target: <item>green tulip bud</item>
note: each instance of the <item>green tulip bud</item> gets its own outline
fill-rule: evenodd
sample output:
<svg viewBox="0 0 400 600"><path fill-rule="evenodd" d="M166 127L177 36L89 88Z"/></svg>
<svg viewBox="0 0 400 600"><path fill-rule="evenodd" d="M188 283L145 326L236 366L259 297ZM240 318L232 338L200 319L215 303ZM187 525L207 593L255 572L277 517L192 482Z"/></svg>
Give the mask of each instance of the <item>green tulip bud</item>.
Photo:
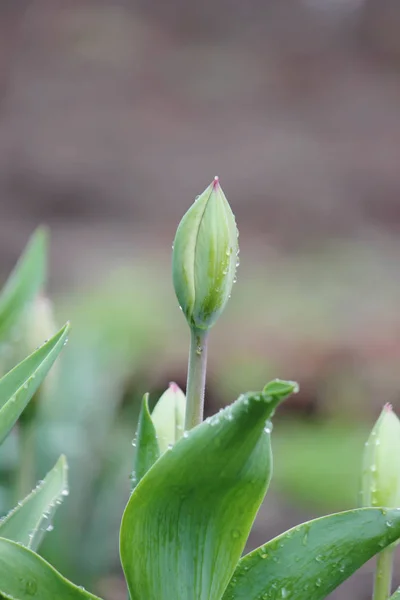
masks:
<svg viewBox="0 0 400 600"><path fill-rule="evenodd" d="M363 506L370 507L380 506L390 508L400 508L400 421L393 411L390 404L385 404L381 414L375 425L365 446L363 461L362 488L361 493Z"/></svg>
<svg viewBox="0 0 400 600"><path fill-rule="evenodd" d="M238 262L238 233L233 213L219 183L219 179L217 177L196 200L183 217L178 227L173 248L173 280L176 296L190 326L195 329L208 330L216 321L223 310L230 296Z"/></svg>
<svg viewBox="0 0 400 600"><path fill-rule="evenodd" d="M176 383L170 383L169 387L161 396L152 412L151 417L155 428L160 451L162 453L166 451L169 446L173 445L183 436L184 430L185 413L186 407L186 396Z"/></svg>

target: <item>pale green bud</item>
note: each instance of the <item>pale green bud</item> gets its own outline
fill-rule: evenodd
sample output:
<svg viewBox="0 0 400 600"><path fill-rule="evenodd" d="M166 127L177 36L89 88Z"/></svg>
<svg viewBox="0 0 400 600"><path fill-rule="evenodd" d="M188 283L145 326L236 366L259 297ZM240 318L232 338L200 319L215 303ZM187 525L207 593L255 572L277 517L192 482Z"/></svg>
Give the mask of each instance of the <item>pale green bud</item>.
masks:
<svg viewBox="0 0 400 600"><path fill-rule="evenodd" d="M386 404L370 435L365 447L363 459L362 488L361 493L363 506L368 507L380 506L390 508L400 508L400 421L393 411L390 404Z"/></svg>
<svg viewBox="0 0 400 600"><path fill-rule="evenodd" d="M54 318L53 311L53 307L51 301L45 295L39 294L35 299L32 307L27 316L25 328L25 340L27 352L30 353L40 346L54 335L57 329Z"/></svg>
<svg viewBox="0 0 400 600"><path fill-rule="evenodd" d="M168 388L161 396L152 412L151 417L155 428L160 451L162 453L166 451L169 446L173 445L183 436L184 430L186 403L186 396L176 383L170 383Z"/></svg>
<svg viewBox="0 0 400 600"><path fill-rule="evenodd" d="M219 183L217 176L206 190L198 197L182 219L178 227L173 248L173 280L176 296L190 326L199 329L207 330L214 324L223 310L230 296L238 262L238 233L233 213Z"/></svg>

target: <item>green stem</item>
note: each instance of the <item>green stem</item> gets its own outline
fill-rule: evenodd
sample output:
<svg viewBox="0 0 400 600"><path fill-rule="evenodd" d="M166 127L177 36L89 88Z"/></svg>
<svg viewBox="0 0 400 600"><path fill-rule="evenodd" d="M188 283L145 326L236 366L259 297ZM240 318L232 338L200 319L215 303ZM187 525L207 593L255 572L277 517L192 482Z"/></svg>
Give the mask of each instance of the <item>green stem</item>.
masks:
<svg viewBox="0 0 400 600"><path fill-rule="evenodd" d="M189 357L187 385L186 391L187 401L185 420L185 430L189 430L202 422L204 409L204 397L206 376L208 331L191 329L191 335Z"/></svg>
<svg viewBox="0 0 400 600"><path fill-rule="evenodd" d="M387 548L378 555L375 576L373 600L388 600L391 594L393 559L393 548Z"/></svg>

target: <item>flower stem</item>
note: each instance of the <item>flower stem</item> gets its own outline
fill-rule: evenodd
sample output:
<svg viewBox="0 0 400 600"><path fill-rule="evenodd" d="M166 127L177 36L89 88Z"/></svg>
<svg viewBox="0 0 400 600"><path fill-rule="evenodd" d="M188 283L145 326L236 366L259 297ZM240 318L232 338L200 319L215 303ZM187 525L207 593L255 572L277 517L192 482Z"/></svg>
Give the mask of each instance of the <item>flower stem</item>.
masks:
<svg viewBox="0 0 400 600"><path fill-rule="evenodd" d="M378 555L375 576L373 600L388 600L391 594L392 578L393 556L393 548L387 548Z"/></svg>
<svg viewBox="0 0 400 600"><path fill-rule="evenodd" d="M204 409L204 397L206 376L207 354L208 331L199 330L194 328L191 331L187 385L186 392L187 400L185 420L185 430L191 429L202 422Z"/></svg>

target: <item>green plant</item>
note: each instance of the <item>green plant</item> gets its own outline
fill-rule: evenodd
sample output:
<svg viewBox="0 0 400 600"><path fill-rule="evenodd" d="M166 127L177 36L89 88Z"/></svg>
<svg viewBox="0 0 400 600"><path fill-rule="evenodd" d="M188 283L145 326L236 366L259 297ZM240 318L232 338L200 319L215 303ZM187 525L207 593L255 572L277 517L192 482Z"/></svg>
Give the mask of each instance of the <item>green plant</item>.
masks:
<svg viewBox="0 0 400 600"><path fill-rule="evenodd" d="M237 264L237 231L232 212L216 178L185 215L178 229L174 245L173 274L176 293L190 329L191 338L186 399L174 383L150 413L147 394L143 400L136 434L132 491L122 519L120 534L120 556L131 600L275 600L284 598L315 600L322 599L374 555L389 547L400 538L400 509L376 506L342 512L304 523L286 532L245 556L241 556L259 507L265 496L272 475L271 420L278 405L298 389L294 382L273 380L260 391L242 394L234 403L204 421L202 416L206 375L208 335L230 296ZM80 600L97 597L69 582L36 553L45 532L50 529L55 508L67 493L65 460L62 456L42 483L0 522L0 597L16 600L41 599ZM0 380L0 440L4 439L36 392L66 341L69 328L67 324L58 333ZM21 319L41 288L45 249L39 232L0 297L0 334L3 340Z"/></svg>

